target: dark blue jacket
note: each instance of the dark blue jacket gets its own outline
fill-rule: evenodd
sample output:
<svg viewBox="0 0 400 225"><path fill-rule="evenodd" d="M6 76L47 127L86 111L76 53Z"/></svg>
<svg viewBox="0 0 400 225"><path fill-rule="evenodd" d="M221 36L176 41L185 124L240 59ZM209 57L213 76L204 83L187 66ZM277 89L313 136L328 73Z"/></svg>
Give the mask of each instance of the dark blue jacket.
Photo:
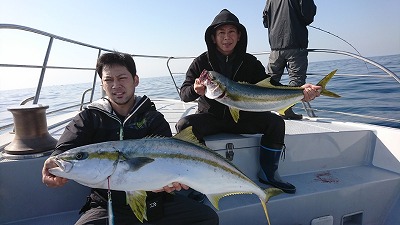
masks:
<svg viewBox="0 0 400 225"><path fill-rule="evenodd" d="M308 34L307 25L312 23L316 14L316 6L313 0L267 0L263 13L263 21L265 28L268 28L269 43L272 50L297 49L308 49Z"/></svg>

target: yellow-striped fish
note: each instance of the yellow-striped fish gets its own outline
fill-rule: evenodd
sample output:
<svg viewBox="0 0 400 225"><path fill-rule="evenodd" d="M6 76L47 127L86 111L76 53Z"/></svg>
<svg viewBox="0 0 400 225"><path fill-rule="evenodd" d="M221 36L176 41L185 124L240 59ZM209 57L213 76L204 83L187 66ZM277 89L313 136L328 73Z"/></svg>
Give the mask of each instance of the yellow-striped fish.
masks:
<svg viewBox="0 0 400 225"><path fill-rule="evenodd" d="M268 221L269 221L266 205L270 197L282 193L281 189L271 188L263 190L231 163L220 155L200 144L189 127L171 138L152 137L140 139L119 141L112 141L88 145L72 149L53 157L59 167L48 170L54 175L67 178L89 187L107 189L109 180L111 189L115 190L126 191L128 201L134 213L140 221L147 220L145 200L147 191L159 190L173 182L178 182L186 185L206 195L215 208L218 209L218 202L223 197L238 194L255 194L259 197Z"/></svg>
<svg viewBox="0 0 400 225"><path fill-rule="evenodd" d="M237 122L239 118L239 110L255 112L285 110L303 99L303 88L299 87L279 86L273 86L268 78L256 84L252 84L240 82L236 82L215 71L208 71L204 70L199 78L202 84L206 86L206 92L205 96L210 99L214 99L219 102L230 107L229 108L233 119ZM321 93L319 94L331 97L340 97L340 96L326 89L326 85L336 72L338 70L334 70L322 79L317 85L322 87Z"/></svg>

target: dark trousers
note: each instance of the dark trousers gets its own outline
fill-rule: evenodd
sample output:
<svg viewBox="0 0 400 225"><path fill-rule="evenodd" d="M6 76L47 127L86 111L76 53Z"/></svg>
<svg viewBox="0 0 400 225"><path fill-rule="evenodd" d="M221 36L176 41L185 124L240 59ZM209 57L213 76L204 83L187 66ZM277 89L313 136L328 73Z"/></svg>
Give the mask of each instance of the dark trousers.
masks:
<svg viewBox="0 0 400 225"><path fill-rule="evenodd" d="M289 75L289 86L302 86L306 81L306 75L308 64L308 53L307 49L287 49L285 50L272 50L270 54L267 69L269 76L270 74L272 79L278 82L280 81L286 67Z"/></svg>
<svg viewBox="0 0 400 225"><path fill-rule="evenodd" d="M113 210L114 216L114 225L136 225L136 224L153 225L219 225L219 217L213 209L201 203L199 203L182 195L176 194L173 199L164 203L164 216L157 220L150 222L145 221L142 223L136 218L129 206ZM82 215L75 225L104 225L108 224L108 213L106 208L100 206L95 208L91 208Z"/></svg>
<svg viewBox="0 0 400 225"><path fill-rule="evenodd" d="M261 145L267 147L275 148L276 144L282 145L284 144L285 128L285 122L280 116L270 112L240 112L240 117L237 123L230 117L226 119L219 119L209 113L202 113L194 114L181 118L176 125L176 128L178 132L189 126L192 126L193 134L201 141L203 141L204 136L220 133L250 134L263 134L261 140Z"/></svg>

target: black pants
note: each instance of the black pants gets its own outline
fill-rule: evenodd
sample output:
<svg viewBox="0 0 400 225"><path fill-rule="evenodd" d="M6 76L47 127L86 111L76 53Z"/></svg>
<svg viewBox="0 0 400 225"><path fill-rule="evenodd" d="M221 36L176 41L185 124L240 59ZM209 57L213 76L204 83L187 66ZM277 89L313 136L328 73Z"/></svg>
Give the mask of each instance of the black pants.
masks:
<svg viewBox="0 0 400 225"><path fill-rule="evenodd" d="M128 205L126 207L115 209L113 210L114 216L114 225L135 225L137 224L154 225L219 225L219 219L217 214L212 208L181 195L176 194L172 200L164 202L164 216L157 220L150 222L145 221L142 223L137 219ZM95 208L92 208L85 212L75 224L76 225L104 225L108 224L108 213L106 208L100 206Z"/></svg>
<svg viewBox="0 0 400 225"><path fill-rule="evenodd" d="M227 119L219 119L208 113L202 113L194 114L181 118L176 125L176 128L178 132L191 125L193 132L200 141L203 141L204 136L220 133L250 134L263 134L261 140L261 146L270 147L274 148L275 144L284 145L285 127L285 122L280 116L270 112L240 112L240 120L236 123L230 117Z"/></svg>

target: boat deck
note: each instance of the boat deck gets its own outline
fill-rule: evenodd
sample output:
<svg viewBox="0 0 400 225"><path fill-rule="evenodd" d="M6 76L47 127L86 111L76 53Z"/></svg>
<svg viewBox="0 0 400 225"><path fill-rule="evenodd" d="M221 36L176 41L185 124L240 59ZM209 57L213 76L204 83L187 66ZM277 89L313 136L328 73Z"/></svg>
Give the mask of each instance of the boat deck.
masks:
<svg viewBox="0 0 400 225"><path fill-rule="evenodd" d="M268 206L272 224L293 224L293 221L297 221L301 224L309 224L312 220L324 222L320 224L399 224L400 218L390 222L384 220L388 215L399 210L400 170L399 155L395 156L388 152L393 143L386 142L384 135L388 131L380 128L375 130L366 129L364 125L351 123L333 122L326 119L307 119L300 121L285 121L287 129L286 138L287 151L285 160L280 163L279 171L285 180L293 184L298 188L295 195L283 194L270 199ZM219 213L221 220L230 222L228 224L246 224L246 221L252 220L252 224L262 224L266 222L257 196L234 196L238 201L229 200L221 201L220 208L224 210ZM259 145L259 135L240 135L227 137L227 141L235 143L235 156L233 162L261 187L267 187L257 181L257 173L259 166L249 166L247 162L258 162L257 148L250 147ZM216 149L224 156L225 150L224 134L216 137L209 137L207 144L210 148ZM250 216L253 211L252 218L240 217L231 217L236 213ZM252 154L248 151L256 151ZM258 216L254 216L256 211Z"/></svg>
<svg viewBox="0 0 400 225"><path fill-rule="evenodd" d="M319 222L314 224L372 224L399 224L400 216L396 214L400 209L400 176L399 151L392 153L388 150L400 145L400 140L388 140L387 135L400 137L400 130L353 123L338 122L322 118L306 118L301 121L286 121L286 157L280 164L279 171L283 179L297 186L297 194L284 194L271 198L267 206L272 224L293 224L293 220L301 224L310 224L312 220ZM62 188L48 188L41 183L41 169L46 156L37 158L20 160L0 159L1 171L0 209L1 215L0 224L73 224L79 217L78 212L89 192L89 188L84 187L72 181ZM224 156L229 149L234 151L233 161L248 177L264 188L268 186L258 182L256 174L259 168L258 157L259 135L218 134L206 137L206 145ZM254 195L238 195L221 198L219 214L221 225L242 224L266 224L266 219L258 198ZM155 101L158 109L163 113L171 125L171 129L175 130L174 126L180 115L193 113L196 109L194 104L185 104L179 101L161 102ZM60 137L66 124L59 124L48 131L56 138ZM16 201L18 205L31 206L19 208L13 206ZM9 183L5 181L17 179L21 181ZM54 123L50 119L48 124ZM210 204L207 199L205 204Z"/></svg>

